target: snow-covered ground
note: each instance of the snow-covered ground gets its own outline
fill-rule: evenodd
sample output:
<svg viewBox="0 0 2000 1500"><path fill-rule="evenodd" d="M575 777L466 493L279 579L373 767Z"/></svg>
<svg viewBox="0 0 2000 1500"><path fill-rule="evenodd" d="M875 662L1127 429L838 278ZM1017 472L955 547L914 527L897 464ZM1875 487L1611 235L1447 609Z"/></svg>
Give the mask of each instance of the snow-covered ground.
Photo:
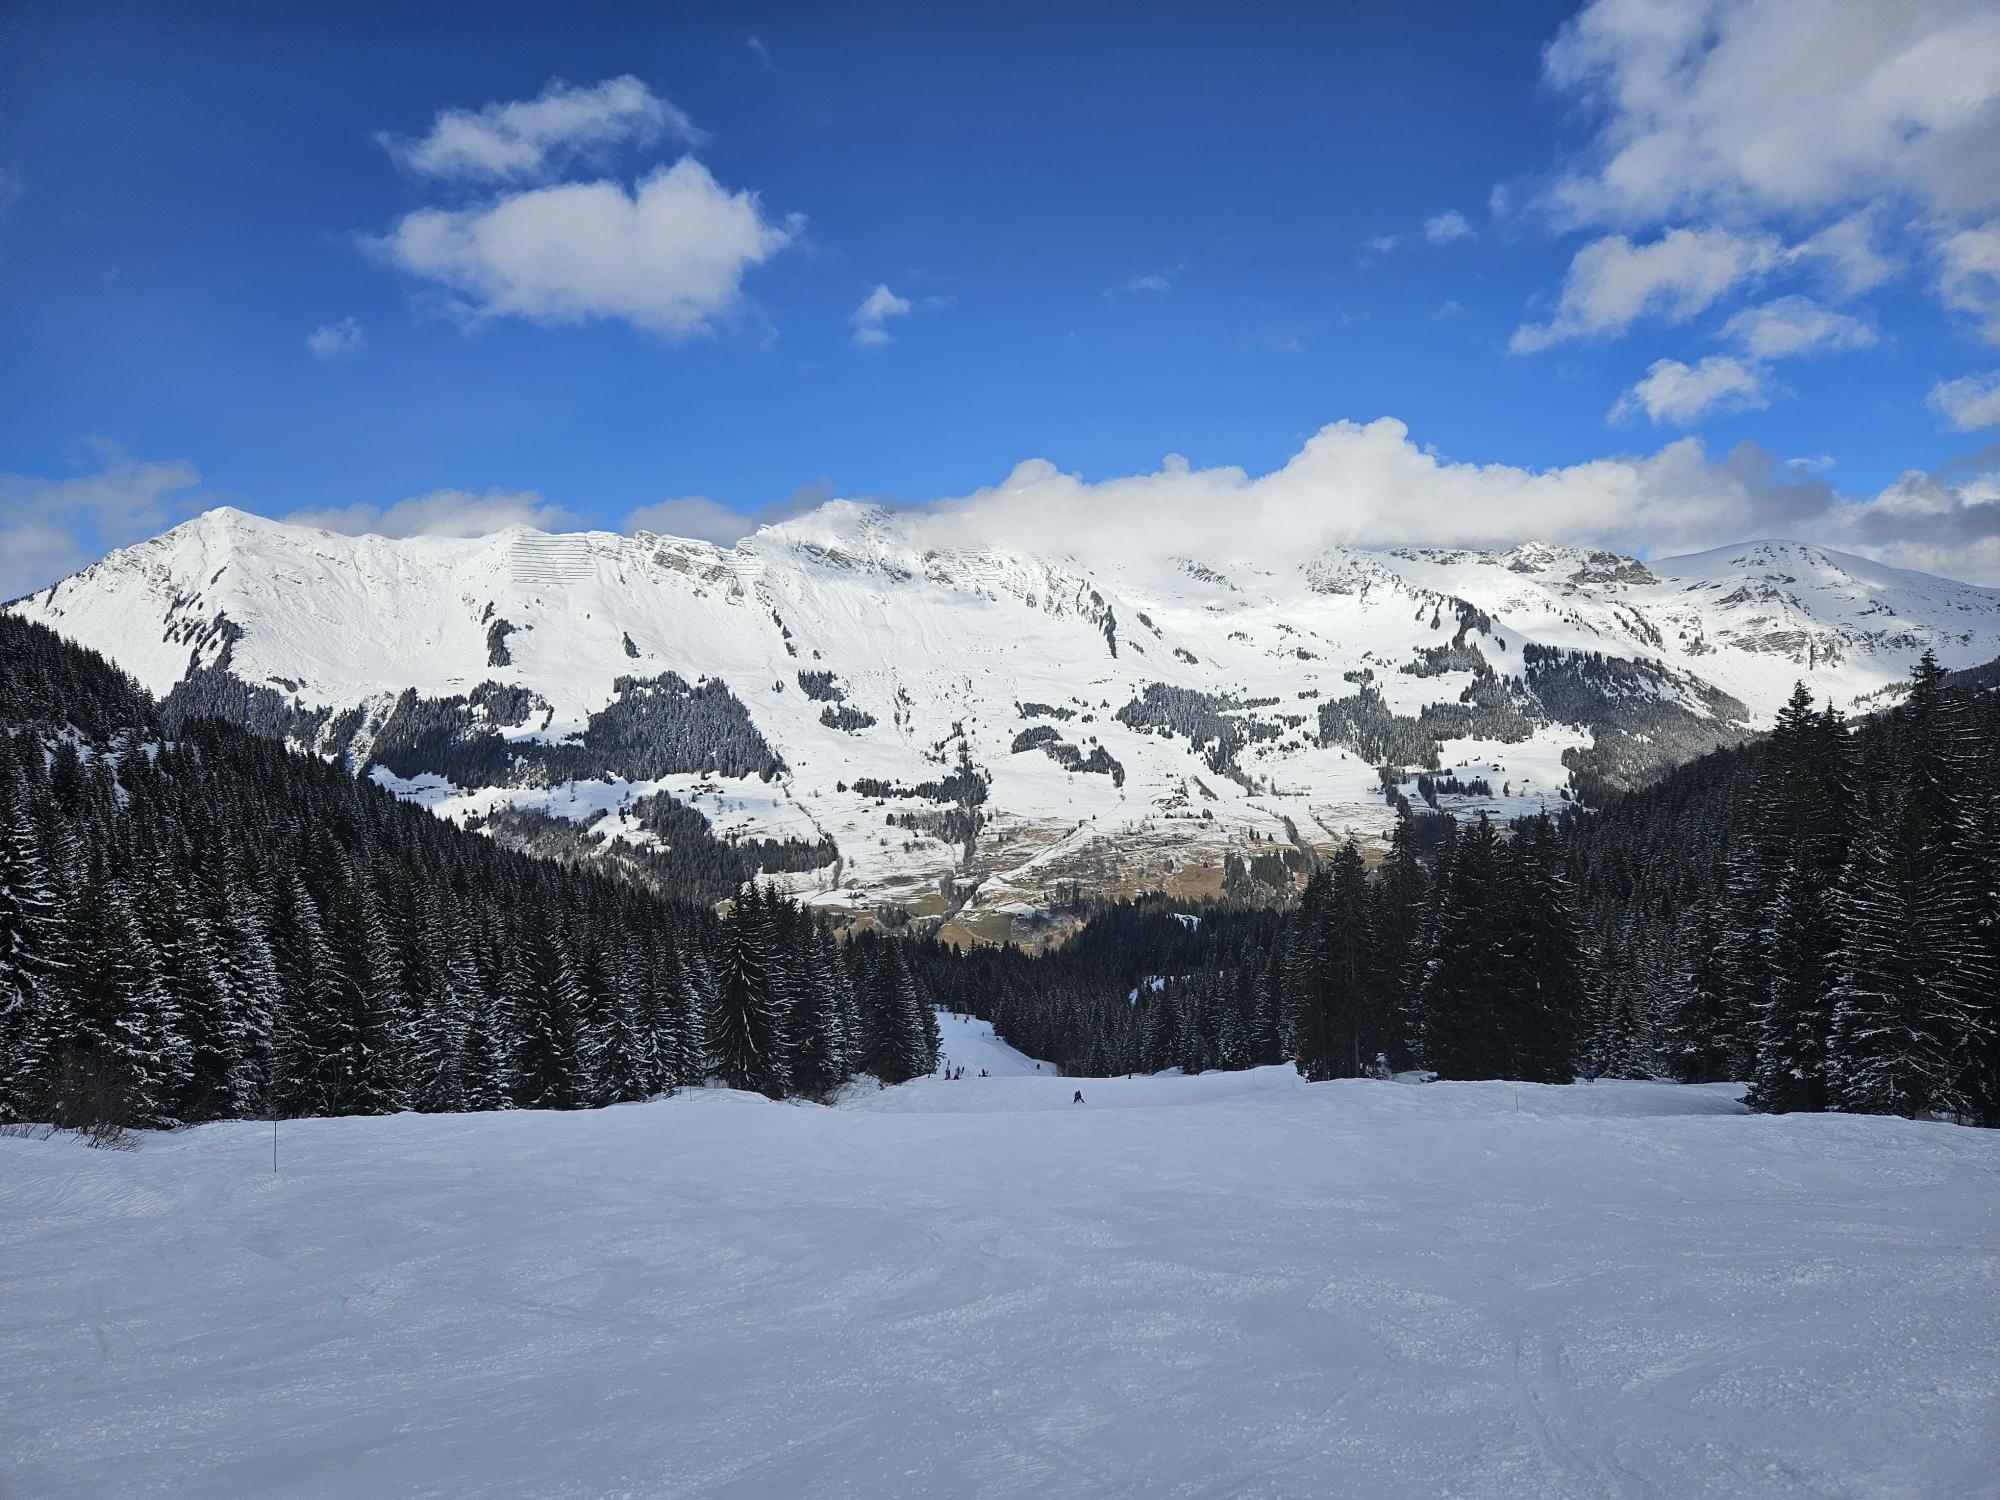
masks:
<svg viewBox="0 0 2000 1500"><path fill-rule="evenodd" d="M941 1065L950 1069L962 1068L971 1082L984 1069L991 1078L1043 1075L1053 1076L1052 1070L998 1038L991 1023L977 1018L941 1011L937 1013L941 1040ZM901 1093L916 1093L927 1099L931 1097L925 1085L944 1083L942 1077L919 1081Z"/></svg>
<svg viewBox="0 0 2000 1500"><path fill-rule="evenodd" d="M1039 1078L922 1081L827 1110L714 1091L593 1113L358 1119L284 1124L274 1177L269 1127L232 1123L147 1139L129 1154L0 1138L0 1491L23 1500L113 1496L828 1496L1531 1497L1991 1497L2000 1467L2000 1135L1892 1119L1748 1116L1720 1089L1300 1082L1287 1071L1133 1080ZM946 1021L947 1046L974 1070L1019 1057L973 1028Z"/></svg>

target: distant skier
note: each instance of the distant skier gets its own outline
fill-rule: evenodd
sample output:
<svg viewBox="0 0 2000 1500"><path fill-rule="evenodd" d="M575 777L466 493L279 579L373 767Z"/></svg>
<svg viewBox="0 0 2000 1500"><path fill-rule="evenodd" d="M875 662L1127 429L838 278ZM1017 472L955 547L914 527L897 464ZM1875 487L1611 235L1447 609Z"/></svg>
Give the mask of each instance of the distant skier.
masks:
<svg viewBox="0 0 2000 1500"><path fill-rule="evenodd" d="M1080 1089L1074 1093L1073 1100L1073 1104L1083 1104L1085 1101Z"/></svg>

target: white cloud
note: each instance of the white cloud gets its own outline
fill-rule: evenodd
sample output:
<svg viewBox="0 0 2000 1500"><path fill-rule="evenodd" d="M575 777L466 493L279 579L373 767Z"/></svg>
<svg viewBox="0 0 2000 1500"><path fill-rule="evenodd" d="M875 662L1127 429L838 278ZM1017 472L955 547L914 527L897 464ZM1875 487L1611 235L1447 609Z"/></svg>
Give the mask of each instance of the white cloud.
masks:
<svg viewBox="0 0 2000 1500"><path fill-rule="evenodd" d="M1986 340L2000 344L2000 219L1986 225L1941 232L1935 244L1940 264L1938 287L1941 299L1951 308L1977 319ZM1994 154L2000 158L2000 136L1995 136Z"/></svg>
<svg viewBox="0 0 2000 1500"><path fill-rule="evenodd" d="M1425 222L1423 231L1426 239L1431 245L1442 245L1473 236L1474 231L1463 214L1455 210L1449 210L1428 218Z"/></svg>
<svg viewBox="0 0 2000 1500"><path fill-rule="evenodd" d="M1107 289L1104 295L1112 300L1125 295L1165 295L1173 290L1173 281L1185 268L1185 263L1178 263L1162 271L1136 275L1122 283Z"/></svg>
<svg viewBox="0 0 2000 1500"><path fill-rule="evenodd" d="M415 173L436 178L501 181L534 180L622 144L647 145L666 137L691 146L705 139L681 110L629 74L581 88L553 79L536 99L489 104L478 110L440 110L428 135L413 140L384 132L376 138L402 166Z"/></svg>
<svg viewBox="0 0 2000 1500"><path fill-rule="evenodd" d="M727 547L755 528L746 515L705 496L690 496L664 500L636 509L625 518L621 528L629 534L644 532L710 541Z"/></svg>
<svg viewBox="0 0 2000 1500"><path fill-rule="evenodd" d="M1796 246L1791 253L1794 260L1809 265L1817 265L1831 282L1832 289L1842 297L1858 296L1891 279L1901 270L1901 264L1881 249L1877 213L1872 208L1857 211L1822 228Z"/></svg>
<svg viewBox="0 0 2000 1500"><path fill-rule="evenodd" d="M2000 73L2000 9L1989 0L1909 0L1905 3L1849 3L1845 0L1590 0L1545 49L1545 79L1578 100L1591 123L1589 138L1538 204L1559 227L1633 231L1675 225L1783 246L1714 294L1719 297L1759 273L1783 268L1811 277L1822 299L1846 300L1888 282L1925 256L1935 260L1939 301L1974 320L1989 341L2000 343ZM1597 329L1589 318L1561 315L1516 334L1516 349L1540 348ZM1862 325L1822 326L1821 337L1794 351L1744 345L1764 357L1868 343ZM1787 335L1767 327L1762 336L1782 342Z"/></svg>
<svg viewBox="0 0 2000 1500"><path fill-rule="evenodd" d="M1280 469L1254 478L1238 468L1195 469L1169 462L1156 473L1088 483L1039 459L1023 463L993 488L918 509L907 518L918 547L979 546L1039 548L1054 534L1081 557L1132 558L1135 537L1167 537L1184 554L1291 569L1325 545L1510 545L1526 538L1657 551L1690 550L1765 536L1788 536L1959 576L2000 580L2000 505L1983 501L1985 480L1907 475L1891 495L1843 498L1823 479L1798 475L1776 456L1746 445L1713 460L1695 437L1680 438L1648 456L1615 457L1548 470L1452 462L1412 442L1403 423L1386 418L1367 423L1339 422L1321 429ZM1927 509L1918 510L1905 493L1921 488Z"/></svg>
<svg viewBox="0 0 2000 1500"><path fill-rule="evenodd" d="M1877 342L1876 330L1856 317L1829 309L1805 296L1789 295L1739 312L1725 323L1720 336L1737 343L1756 359L1771 360L1807 354L1848 350L1871 346Z"/></svg>
<svg viewBox="0 0 2000 1500"><path fill-rule="evenodd" d="M665 499L632 511L621 526L629 535L644 532L705 540L726 548L764 525L772 525L806 513L830 499L831 487L822 481L801 486L785 499L768 503L747 514L702 495Z"/></svg>
<svg viewBox="0 0 2000 1500"><path fill-rule="evenodd" d="M1557 311L1547 323L1521 325L1512 336L1509 347L1516 353L1537 352L1570 339L1621 334L1642 316L1658 316L1680 323L1704 310L1729 291L1777 266L1785 255L1778 238L1769 234L1678 228L1649 243L1636 245L1622 234L1603 237L1583 246L1572 260Z"/></svg>
<svg viewBox="0 0 2000 1500"><path fill-rule="evenodd" d="M755 192L726 190L699 162L687 158L642 177L631 192L612 180L536 187L505 195L485 206L461 210L422 209L407 215L372 246L378 254L401 269L448 289L456 311L472 320L511 316L552 324L618 318L673 341L705 332L737 306L743 274L794 242L799 225L770 223Z"/></svg>
<svg viewBox="0 0 2000 1500"><path fill-rule="evenodd" d="M1877 195L1908 196L1928 211L1958 216L2000 205L2000 11L1987 0L1931 0L1927 3L1845 4L1835 0L1594 0L1566 25L1544 54L1547 77L1556 87L1576 91L1600 112L1601 123L1583 168L1562 177L1552 196L1560 214L1575 223L1647 224L1689 215L1728 217L1821 213Z"/></svg>
<svg viewBox="0 0 2000 1500"><path fill-rule="evenodd" d="M139 462L125 457L109 444L96 444L103 466L97 473L56 480L22 474L0 474L0 599L12 599L77 571L108 550L139 540L165 526L169 520L199 508L199 474L187 461Z"/></svg>
<svg viewBox="0 0 2000 1500"><path fill-rule="evenodd" d="M1441 246L1474 236L1476 232L1463 214L1456 210L1446 210L1426 219L1421 227L1422 238L1432 246ZM1373 254L1388 255L1415 234L1383 233L1368 237L1361 243ZM1504 190L1496 188L1494 193L1502 194Z"/></svg>
<svg viewBox="0 0 2000 1500"><path fill-rule="evenodd" d="M357 354L364 350L367 342L365 329L354 317L349 316L336 323L322 324L312 330L305 339L305 346L313 358L324 361Z"/></svg>
<svg viewBox="0 0 2000 1500"><path fill-rule="evenodd" d="M1432 312L1431 317L1434 321L1445 321L1465 315L1466 310L1462 303L1454 299L1448 299Z"/></svg>
<svg viewBox="0 0 2000 1500"><path fill-rule="evenodd" d="M863 346L885 345L892 340L884 324L890 319L909 315L913 305L909 300L895 294L884 284L877 284L850 317L853 328L852 337L855 344Z"/></svg>
<svg viewBox="0 0 2000 1500"><path fill-rule="evenodd" d="M288 522L351 534L366 534L397 538L417 536L469 537L486 535L516 524L551 531L575 527L577 516L533 491L489 490L481 494L458 489L439 489L383 507L360 502L346 507L299 510L282 517Z"/></svg>
<svg viewBox="0 0 2000 1500"><path fill-rule="evenodd" d="M2000 370L1982 375L1972 375L1936 384L1928 395L1928 404L1957 430L1968 431L2000 426Z"/></svg>
<svg viewBox="0 0 2000 1500"><path fill-rule="evenodd" d="M1650 366L1647 375L1622 394L1608 415L1608 420L1619 423L1643 412L1652 423L1688 426L1709 413L1761 408L1769 404L1766 371L1730 356L1712 356L1691 367L1675 359L1660 359Z"/></svg>
<svg viewBox="0 0 2000 1500"><path fill-rule="evenodd" d="M1255 477L1236 467L1197 469L1172 454L1152 473L1088 482L1041 459L1024 461L999 483L966 496L899 508L899 525L913 549L982 548L1044 552L1052 535L1081 558L1133 567L1167 552L1290 571L1329 546L1447 545L1504 547L1529 539L1671 554L1763 537L1789 537L1976 581L2000 582L2000 477L1990 452L1967 467L1908 474L1874 497L1849 497L1807 470L1831 467L1831 459L1788 462L1746 443L1716 459L1692 436L1671 441L1651 455L1621 456L1544 470L1451 461L1414 442L1402 422L1384 417L1369 423L1337 422L1320 429L1281 468ZM792 518L794 536L811 541L819 535L812 512L831 492L821 483L747 516L704 497L669 500L633 513L625 528L732 542L763 524Z"/></svg>

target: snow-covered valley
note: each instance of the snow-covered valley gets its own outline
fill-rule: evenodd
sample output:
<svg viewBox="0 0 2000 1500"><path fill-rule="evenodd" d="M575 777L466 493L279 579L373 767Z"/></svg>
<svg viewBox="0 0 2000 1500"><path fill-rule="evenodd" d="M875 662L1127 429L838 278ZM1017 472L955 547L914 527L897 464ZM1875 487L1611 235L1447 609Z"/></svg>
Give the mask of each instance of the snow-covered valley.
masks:
<svg viewBox="0 0 2000 1500"><path fill-rule="evenodd" d="M1395 822L1378 768L1403 766L1399 796L1508 817L1558 802L1574 788L1625 785L1766 724L1797 679L1844 707L1877 703L1926 646L1952 667L2000 656L2000 593L1796 544L1764 542L1650 564L1606 552L1528 544L1505 551L1325 548L1304 557L1265 556L1249 530L1239 557L1165 555L1142 535L1085 553L986 532L981 510L950 517L835 502L727 548L670 537L507 531L479 539L354 537L215 510L13 606L116 661L153 693L316 749L463 824L546 836L637 858L682 844L690 826L662 823L660 793L701 814L708 838L792 841L765 878L836 918L893 910L961 937L1034 939L1064 890L1275 897L1348 834L1377 841Z"/></svg>
<svg viewBox="0 0 2000 1500"><path fill-rule="evenodd" d="M912 1496L1785 1497L1986 1495L2000 1463L1999 1141L1993 1133L1887 1118L1748 1115L1727 1086L1302 1083L1286 1068L1189 1078L1067 1079L1043 1076L977 1025L944 1019L945 1051L968 1063L968 1078L862 1091L832 1110L713 1090L603 1111L301 1120L270 1126L230 1122L144 1138L128 1153L0 1137L0 1489L37 1500L92 1496Z"/></svg>

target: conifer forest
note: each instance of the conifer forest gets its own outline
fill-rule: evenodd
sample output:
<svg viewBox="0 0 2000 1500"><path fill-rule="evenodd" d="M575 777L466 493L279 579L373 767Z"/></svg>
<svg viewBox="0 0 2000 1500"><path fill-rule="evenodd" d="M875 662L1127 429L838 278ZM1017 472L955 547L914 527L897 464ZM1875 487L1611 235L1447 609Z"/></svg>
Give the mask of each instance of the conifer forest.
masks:
<svg viewBox="0 0 2000 1500"><path fill-rule="evenodd" d="M893 1084L939 1068L936 1008L986 1019L1015 1047L1076 1075L1233 1070L1291 1061L1310 1079L1425 1072L1445 1079L1746 1081L1754 1109L1888 1114L2000 1125L2000 793L2000 695L1951 679L1927 654L1894 707L1853 720L1797 691L1767 737L1702 757L1598 809L1496 823L1406 811L1373 869L1351 841L1311 874L1289 906L1179 909L1157 896L1093 905L1079 936L1043 954L864 934L849 938L749 879L716 911L574 862L534 859L452 826L329 764L215 719L162 711L118 669L38 626L0 616L6 734L0 737L0 1113L77 1125L158 1125L232 1118L601 1106L716 1081L773 1096L827 1101L858 1077Z"/></svg>

